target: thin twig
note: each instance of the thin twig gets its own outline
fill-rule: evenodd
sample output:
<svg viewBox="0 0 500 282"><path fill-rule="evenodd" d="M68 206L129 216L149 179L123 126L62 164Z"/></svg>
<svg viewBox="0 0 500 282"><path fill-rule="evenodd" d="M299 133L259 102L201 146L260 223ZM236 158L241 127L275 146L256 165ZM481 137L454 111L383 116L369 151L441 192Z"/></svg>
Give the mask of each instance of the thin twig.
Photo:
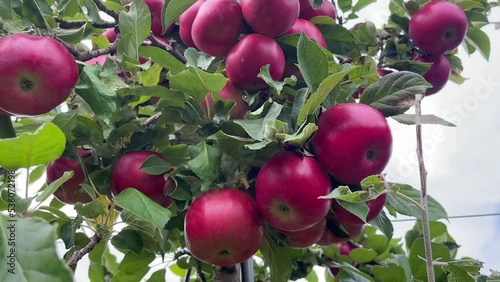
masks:
<svg viewBox="0 0 500 282"><path fill-rule="evenodd" d="M57 37L53 38L55 39L65 46L68 50L73 56L76 60L85 61L95 58L99 56L109 54L113 54L116 52L117 48L117 42L119 41L116 41L107 47L95 50L81 52L63 40Z"/></svg>
<svg viewBox="0 0 500 282"><path fill-rule="evenodd" d="M435 277L433 265L432 250L430 234L429 220L428 215L427 192L427 172L425 167L423 155L422 136L421 111L421 101L423 96L421 94L417 94L415 98L416 125L417 145L417 153L419 166L421 187L421 206L424 208L421 212L424 242L426 261L428 282L435 282Z"/></svg>
<svg viewBox="0 0 500 282"><path fill-rule="evenodd" d="M146 120L143 124L144 127L148 127L152 125L155 121L159 119L159 118L162 114L162 112L158 112L148 118Z"/></svg>
<svg viewBox="0 0 500 282"><path fill-rule="evenodd" d="M76 268L79 260L80 260L88 253L93 250L96 245L101 241L101 239L96 233L91 239L89 243L83 248L80 250L74 253L68 261L67 264L68 268L69 267L74 271Z"/></svg>
<svg viewBox="0 0 500 282"><path fill-rule="evenodd" d="M74 20L70 21L62 19L55 17L57 18L54 18L57 23L59 23L59 27L63 29L72 29L79 28L83 26L88 23L92 25L92 27L99 28L112 28L116 26L116 22L97 23L95 22L83 20Z"/></svg>
<svg viewBox="0 0 500 282"><path fill-rule="evenodd" d="M100 10L112 17L117 23L119 20L119 14L116 12L107 8L104 3L103 1L99 0L91 0L95 3L99 10Z"/></svg>
<svg viewBox="0 0 500 282"><path fill-rule="evenodd" d="M148 37L148 39L151 43L149 44L152 46L158 47L165 50L175 57L178 60L184 64L188 63L187 62L186 58L172 46L164 43L160 41L152 34L151 33Z"/></svg>
<svg viewBox="0 0 500 282"><path fill-rule="evenodd" d="M184 282L188 282L190 281L191 271L192 273L192 269L191 267L189 268L188 269L185 276Z"/></svg>
<svg viewBox="0 0 500 282"><path fill-rule="evenodd" d="M204 273L203 274L202 266L202 262L200 260L196 259L197 263L197 269L196 267L198 275L202 282L207 282L207 280Z"/></svg>

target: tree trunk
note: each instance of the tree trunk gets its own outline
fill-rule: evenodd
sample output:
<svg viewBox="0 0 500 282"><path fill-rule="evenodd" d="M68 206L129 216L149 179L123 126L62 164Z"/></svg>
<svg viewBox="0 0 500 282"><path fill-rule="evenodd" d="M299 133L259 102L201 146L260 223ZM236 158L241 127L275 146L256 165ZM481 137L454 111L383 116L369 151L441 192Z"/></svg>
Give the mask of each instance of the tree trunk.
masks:
<svg viewBox="0 0 500 282"><path fill-rule="evenodd" d="M226 266L222 267L216 266L215 269L215 273L214 282L241 282L241 271L240 264L236 264L238 265Z"/></svg>

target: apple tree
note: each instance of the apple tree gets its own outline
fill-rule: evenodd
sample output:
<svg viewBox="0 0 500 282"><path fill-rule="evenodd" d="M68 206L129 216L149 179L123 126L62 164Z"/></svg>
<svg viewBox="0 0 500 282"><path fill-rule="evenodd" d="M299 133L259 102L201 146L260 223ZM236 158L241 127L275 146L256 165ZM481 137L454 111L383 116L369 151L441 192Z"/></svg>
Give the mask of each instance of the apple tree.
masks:
<svg viewBox="0 0 500 282"><path fill-rule="evenodd" d="M488 15L500 2L487 0L419 1L390 0L390 15L382 26L358 18L359 11L369 9L374 0L273 0L0 0L0 256L0 281L78 281L74 273L83 257L90 261L86 281L166 281L175 274L185 281L288 281L302 278L318 282L316 266L323 267L326 281L492 281L499 278L495 273L488 277L479 273L483 263L475 259L457 257L458 245L440 220L447 219L446 210L427 193L426 172L422 156L421 127L427 123L453 125L432 114L421 115L420 105L450 82L463 84L461 57L478 51L488 61L491 42L481 27L491 24ZM422 187L393 182L384 170L391 157L393 141L388 118L416 127ZM404 215L417 219L415 226L402 238L394 238L390 216ZM56 250L56 241L64 245Z"/></svg>

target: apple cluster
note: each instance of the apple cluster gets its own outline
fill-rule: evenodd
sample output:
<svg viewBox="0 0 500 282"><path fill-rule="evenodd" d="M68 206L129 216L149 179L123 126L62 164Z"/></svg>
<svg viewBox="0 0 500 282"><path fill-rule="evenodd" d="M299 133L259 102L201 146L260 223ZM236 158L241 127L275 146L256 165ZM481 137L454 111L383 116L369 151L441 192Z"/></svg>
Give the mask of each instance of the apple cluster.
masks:
<svg viewBox="0 0 500 282"><path fill-rule="evenodd" d="M443 88L449 79L451 72L451 67L449 62L445 55L454 50L461 44L467 31L468 25L467 18L462 8L453 3L444 1L434 1L426 4L411 17L409 25L409 36L413 42L423 54L412 58L417 62L432 63L431 68L422 76L433 86L427 90L426 95L435 94Z"/></svg>

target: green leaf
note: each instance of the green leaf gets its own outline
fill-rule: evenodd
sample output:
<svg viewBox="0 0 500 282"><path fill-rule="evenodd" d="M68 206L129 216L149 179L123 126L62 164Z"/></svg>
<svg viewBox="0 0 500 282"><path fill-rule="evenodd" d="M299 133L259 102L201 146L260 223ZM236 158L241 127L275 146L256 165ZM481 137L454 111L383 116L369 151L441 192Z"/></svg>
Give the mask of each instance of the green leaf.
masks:
<svg viewBox="0 0 500 282"><path fill-rule="evenodd" d="M10 0L3 0L1 1L0 2L0 18L7 21L7 20L11 20L13 21L17 19L18 17L14 10L13 6L15 5L15 0L14 1Z"/></svg>
<svg viewBox="0 0 500 282"><path fill-rule="evenodd" d="M426 73L430 68L432 64L433 63L427 63L415 61L405 60L399 60L397 61L393 61L385 64L385 67L390 68L396 69L401 71L404 70L416 73L422 75Z"/></svg>
<svg viewBox="0 0 500 282"><path fill-rule="evenodd" d="M476 28L470 27L467 32L466 36L465 37L465 41L468 45L469 44L479 51L483 57L487 60L489 60L490 54L491 45L490 40L487 34L479 29L480 28ZM469 54L473 53L469 51Z"/></svg>
<svg viewBox="0 0 500 282"><path fill-rule="evenodd" d="M23 0L22 3L22 9L23 15L39 28L50 29L51 25L49 22L47 22L49 16L52 17L53 12L46 0ZM53 21L53 17L51 20Z"/></svg>
<svg viewBox="0 0 500 282"><path fill-rule="evenodd" d="M476 260L461 260L459 261L451 261L446 265L442 266L442 269L449 272L448 277L448 281L457 282L471 282L478 281L477 279L480 274L480 270L483 266L484 263Z"/></svg>
<svg viewBox="0 0 500 282"><path fill-rule="evenodd" d="M151 28L151 15L148 6L141 0L134 0L128 12L122 11L119 15L119 28L122 35L122 39L118 41L117 54L124 53L128 56L134 58L138 58L138 48L147 37L149 35Z"/></svg>
<svg viewBox="0 0 500 282"><path fill-rule="evenodd" d="M353 5L352 11L353 13L357 12L361 10L367 6L373 3L376 3L376 0L358 0L354 6Z"/></svg>
<svg viewBox="0 0 500 282"><path fill-rule="evenodd" d="M468 0L465 0L461 1L455 1L453 2L465 11L468 11L472 9L479 8L483 8L483 6L480 2L476 1Z"/></svg>
<svg viewBox="0 0 500 282"><path fill-rule="evenodd" d="M51 195L63 184L74 176L74 171L65 171L61 177L52 182L45 188L41 194L36 197L36 201L41 203L42 202L46 200Z"/></svg>
<svg viewBox="0 0 500 282"><path fill-rule="evenodd" d="M219 175L221 158L222 156L221 151L217 147L209 145L205 142L203 142L196 146L191 147L190 154L192 159L188 163L190 168L202 181L202 190L208 189L213 182Z"/></svg>
<svg viewBox="0 0 500 282"><path fill-rule="evenodd" d="M111 244L118 249L125 250L130 250L138 255L141 253L144 244L141 235L137 231L130 229L124 229L117 234L111 238Z"/></svg>
<svg viewBox="0 0 500 282"><path fill-rule="evenodd" d="M177 20L183 12L187 10L190 6L194 4L197 0L168 0L170 1L165 1L166 9L163 9L162 18L162 26L167 28Z"/></svg>
<svg viewBox="0 0 500 282"><path fill-rule="evenodd" d="M423 238L417 238L413 243L410 250L409 256L409 260L410 268L414 278L419 280L426 281L427 279L427 268L425 258L425 251L424 242ZM441 262L446 262L450 260L450 254L448 248L442 244L431 243L432 253L432 257L433 261L438 260ZM445 272L438 265L434 266L436 281L443 281L446 276Z"/></svg>
<svg viewBox="0 0 500 282"><path fill-rule="evenodd" d="M377 252L375 250L366 248L354 248L349 254L349 255L355 262L360 263L367 263L374 260L377 256Z"/></svg>
<svg viewBox="0 0 500 282"><path fill-rule="evenodd" d="M165 50L152 46L139 46L139 55L145 58L149 58L156 63L160 64L164 68L171 71L173 74L177 74L187 69L185 65L179 61L171 54Z"/></svg>
<svg viewBox="0 0 500 282"><path fill-rule="evenodd" d="M430 124L441 125L445 126L456 127L454 124L434 115L421 115L421 124ZM400 123L408 125L415 125L416 123L416 115L414 114L402 114L394 116L390 117L392 118Z"/></svg>
<svg viewBox="0 0 500 282"><path fill-rule="evenodd" d="M198 51L194 48L190 48L185 49L184 55L186 59L188 64L191 66L201 68L201 69L207 71L213 61L216 58L205 53Z"/></svg>
<svg viewBox="0 0 500 282"><path fill-rule="evenodd" d="M387 238L387 240L391 240L394 232L394 229L392 223L383 210L382 212L378 214L376 218L370 221L369 224L373 226L382 232Z"/></svg>
<svg viewBox="0 0 500 282"><path fill-rule="evenodd" d="M347 29L341 25L337 24L332 25L322 25L318 27L323 35L328 46L328 50L335 54L345 56L351 58L356 58L362 55L361 54L358 44L360 43L352 33L352 32Z"/></svg>
<svg viewBox="0 0 500 282"><path fill-rule="evenodd" d="M406 278L404 268L393 263L392 263L382 266L375 266L373 270L373 272L376 278L377 278L382 282L392 282L407 281Z"/></svg>
<svg viewBox="0 0 500 282"><path fill-rule="evenodd" d="M167 161L158 157L154 155L145 160L146 161L141 165L140 169L147 173L147 174L154 175L160 175L164 174L169 171L172 167Z"/></svg>
<svg viewBox="0 0 500 282"><path fill-rule="evenodd" d="M33 133L21 133L17 138L1 139L0 142L0 165L7 169L13 170L21 168L29 168L29 167L47 163L60 157L65 149L66 139L63 132L55 125L51 123L44 123Z"/></svg>
<svg viewBox="0 0 500 282"><path fill-rule="evenodd" d="M105 214L105 212L101 201L97 198L95 199L89 203L84 204L80 203L76 203L74 207L77 213L82 216L86 218L96 218L100 216Z"/></svg>
<svg viewBox="0 0 500 282"><path fill-rule="evenodd" d="M317 130L319 128L313 123L308 123L307 125L298 132L294 134L286 134L284 139L282 140L288 144L292 144L296 146L303 146Z"/></svg>
<svg viewBox="0 0 500 282"><path fill-rule="evenodd" d="M393 13L397 14L398 16L402 16L409 17L409 14L408 14L404 4L404 1L402 0L390 0L389 7L390 12Z"/></svg>
<svg viewBox="0 0 500 282"><path fill-rule="evenodd" d="M77 94L83 98L88 104L97 117L98 117L106 123L109 123L113 114L117 110L116 99L116 94L114 90L108 86L100 79L99 75L100 69L96 65L91 66L84 66L83 71L81 74L81 83L75 87Z"/></svg>
<svg viewBox="0 0 500 282"><path fill-rule="evenodd" d="M53 120L52 119L52 123L58 126L65 135L69 135L74 128L76 127L77 121L77 113L73 111L68 111L70 112L61 113L55 116Z"/></svg>
<svg viewBox="0 0 500 282"><path fill-rule="evenodd" d="M302 108L298 116L297 120L297 124L303 124L307 118L308 115L313 114L317 111L323 101L328 95L330 92L344 77L346 75L357 67L351 67L349 69L335 73L331 75L327 78L322 81L315 93L313 93Z"/></svg>
<svg viewBox="0 0 500 282"><path fill-rule="evenodd" d="M265 117L256 119L250 119L234 120L235 123L241 125L248 135L254 139L259 141L263 141L265 133L265 125L269 122L275 121L280 114L283 108L283 105L276 103L272 103Z"/></svg>
<svg viewBox="0 0 500 282"><path fill-rule="evenodd" d="M369 275L362 272L358 269L351 265L345 262L341 262L343 263L340 263L341 267L341 269L337 276L338 281L347 282L374 282L374 281Z"/></svg>
<svg viewBox="0 0 500 282"><path fill-rule="evenodd" d="M425 90L431 86L422 76L408 71L401 71L389 74L383 77L378 81L367 87L361 96L360 101L362 103L370 105L379 110L385 117L401 114L407 111L414 103L416 93L417 94L425 95Z"/></svg>
<svg viewBox="0 0 500 282"><path fill-rule="evenodd" d="M227 78L219 73L214 74L206 72L197 68L189 67L188 69L181 72L177 74L171 75L168 77L170 84L171 89L181 91L193 96L197 102L201 102L205 97L208 92L217 93L225 86L227 82Z"/></svg>
<svg viewBox="0 0 500 282"><path fill-rule="evenodd" d="M286 282L290 279L292 272L292 263L287 251L285 247L280 247L273 239L268 233L266 235L260 248L260 251L266 264L270 268L271 282Z"/></svg>
<svg viewBox="0 0 500 282"><path fill-rule="evenodd" d="M273 79L270 73L270 65L268 64L265 66L261 67L258 77L262 79L270 86L275 90L278 95L280 94L285 84L285 82L273 80Z"/></svg>
<svg viewBox="0 0 500 282"><path fill-rule="evenodd" d="M171 217L171 211L161 206L137 190L131 188L127 188L118 195L113 198L114 203L119 206L127 210L140 218L153 224L158 230L162 230Z"/></svg>
<svg viewBox="0 0 500 282"><path fill-rule="evenodd" d="M328 74L328 58L317 43L307 37L304 32L302 32L298 41L297 46L297 55L299 68L304 78L304 80L310 89L311 92L315 92L320 84L327 78Z"/></svg>
<svg viewBox="0 0 500 282"><path fill-rule="evenodd" d="M421 213L419 208L411 201L408 199L413 199L415 202L420 203L420 191L414 188L409 185L403 185L391 183L391 191L387 195L387 199L386 204L392 208L399 213L405 215L414 217L421 220ZM440 203L430 196L428 196L428 206L429 220L434 221L441 219L448 219L447 213ZM392 190L395 187L397 187L397 191Z"/></svg>
<svg viewBox="0 0 500 282"><path fill-rule="evenodd" d="M56 227L39 218L24 218L8 219L4 215L0 215L0 253L3 263L0 264L0 281L26 281L49 282L63 282L72 281L72 276L70 271L58 257L56 252L54 243L57 238L56 233ZM7 239L14 237L10 234L14 234L15 241ZM15 258L8 258L14 254ZM16 220L15 222L9 220Z"/></svg>
<svg viewBox="0 0 500 282"><path fill-rule="evenodd" d="M153 273L149 279L148 278L147 282L165 282L166 273L166 269L162 269ZM172 265L170 268L171 270L173 266L175 266L176 265Z"/></svg>
<svg viewBox="0 0 500 282"><path fill-rule="evenodd" d="M154 260L155 256L154 254L146 251L143 251L138 255L131 251L128 251L125 256L121 262L118 267L117 272L110 281L113 282L137 282L141 280L146 274L151 269L147 266Z"/></svg>

